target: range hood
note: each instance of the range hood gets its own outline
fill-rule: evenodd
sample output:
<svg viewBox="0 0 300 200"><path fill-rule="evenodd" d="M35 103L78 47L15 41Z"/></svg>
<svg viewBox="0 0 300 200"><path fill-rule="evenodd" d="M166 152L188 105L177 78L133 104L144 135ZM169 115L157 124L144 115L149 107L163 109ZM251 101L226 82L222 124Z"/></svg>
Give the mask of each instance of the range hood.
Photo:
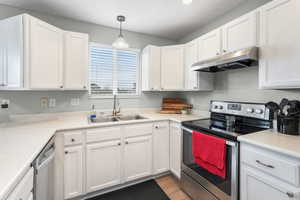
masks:
<svg viewBox="0 0 300 200"><path fill-rule="evenodd" d="M196 71L209 72L216 72L229 70L234 69L243 68L253 66L257 66L258 64L258 47L252 47L240 50L230 53L225 54L221 56L215 57L214 58L198 62L192 65L192 70Z"/></svg>

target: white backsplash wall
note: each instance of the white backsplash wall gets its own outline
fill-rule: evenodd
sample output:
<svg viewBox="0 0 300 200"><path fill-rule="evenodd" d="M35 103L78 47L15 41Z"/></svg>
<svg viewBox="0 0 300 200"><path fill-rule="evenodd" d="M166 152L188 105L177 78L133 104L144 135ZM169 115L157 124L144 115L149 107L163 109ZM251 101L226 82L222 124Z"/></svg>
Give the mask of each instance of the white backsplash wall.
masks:
<svg viewBox="0 0 300 200"><path fill-rule="evenodd" d="M88 92L70 92L72 91L56 92L51 91L45 92L32 91L14 92L6 92L0 91L0 99L9 99L10 101L9 113L14 114L25 114L34 113L55 112L90 110L90 104L95 104L97 109L108 109L112 108L112 99L88 99ZM3 5L0 4L0 19L2 19L24 13L28 13L56 26L66 30L88 33L90 37L90 41L110 45L115 40L119 33L118 29L78 21L62 17L54 16L15 8ZM159 107L161 103L161 99L165 96L177 96L173 93L162 94L158 93L147 93L138 98L124 99L119 100L122 108L137 108L141 107L145 108L154 107ZM160 46L174 44L178 42L162 38L149 35L126 31L124 31L124 35L132 48L143 49L146 45L151 44ZM56 98L56 108L49 108L45 109L40 107L40 98L43 97ZM71 98L80 98L80 106L71 106L70 104ZM113 18L111 22L115 22ZM0 113L4 111L0 109Z"/></svg>
<svg viewBox="0 0 300 200"><path fill-rule="evenodd" d="M196 109L205 110L209 110L209 104L211 100L222 100L233 101L250 102L265 103L269 101L274 101L279 103L282 98L295 99L300 100L300 89L290 90L265 90L259 89L258 82L258 67L249 67L251 68L246 68L221 72L216 73L215 82L215 90L211 92L197 92L181 93L181 97L187 99L189 103L192 103Z"/></svg>

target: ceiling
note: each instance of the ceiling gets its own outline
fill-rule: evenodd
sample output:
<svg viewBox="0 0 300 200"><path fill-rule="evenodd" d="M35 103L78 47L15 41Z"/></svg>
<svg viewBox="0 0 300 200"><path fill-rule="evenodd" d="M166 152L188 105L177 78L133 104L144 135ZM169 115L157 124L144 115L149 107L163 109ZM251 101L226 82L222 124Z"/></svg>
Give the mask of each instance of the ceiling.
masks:
<svg viewBox="0 0 300 200"><path fill-rule="evenodd" d="M117 28L119 26L116 20L116 16L120 14L125 15L127 19L124 25L124 29L132 31L154 35L174 40L177 40L196 30L203 25L217 17L221 16L238 5L248 0L193 0L193 3L189 5L183 5L181 0L0 0L0 4L3 4L45 13L55 15L61 16L78 20Z"/></svg>

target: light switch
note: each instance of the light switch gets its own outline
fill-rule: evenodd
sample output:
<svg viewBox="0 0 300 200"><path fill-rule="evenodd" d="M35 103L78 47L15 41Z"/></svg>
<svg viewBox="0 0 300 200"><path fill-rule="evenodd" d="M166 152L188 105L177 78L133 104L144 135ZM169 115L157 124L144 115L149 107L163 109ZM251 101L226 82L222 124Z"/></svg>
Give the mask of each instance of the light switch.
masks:
<svg viewBox="0 0 300 200"><path fill-rule="evenodd" d="M49 107L52 108L56 107L56 99L54 98L50 98L49 101Z"/></svg>

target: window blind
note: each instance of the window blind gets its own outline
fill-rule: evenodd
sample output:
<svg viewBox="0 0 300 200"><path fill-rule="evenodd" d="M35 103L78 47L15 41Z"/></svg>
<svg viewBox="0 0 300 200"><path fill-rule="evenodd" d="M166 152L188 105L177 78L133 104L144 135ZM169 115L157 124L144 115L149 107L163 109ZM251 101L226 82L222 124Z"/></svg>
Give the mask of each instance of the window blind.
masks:
<svg viewBox="0 0 300 200"><path fill-rule="evenodd" d="M124 50L114 49L110 47L103 47L99 45L90 45L90 67L89 74L90 82L90 94L96 96L117 94L118 95L129 95L138 94L138 86L137 88L139 77L138 78L139 57L139 52L132 50Z"/></svg>

